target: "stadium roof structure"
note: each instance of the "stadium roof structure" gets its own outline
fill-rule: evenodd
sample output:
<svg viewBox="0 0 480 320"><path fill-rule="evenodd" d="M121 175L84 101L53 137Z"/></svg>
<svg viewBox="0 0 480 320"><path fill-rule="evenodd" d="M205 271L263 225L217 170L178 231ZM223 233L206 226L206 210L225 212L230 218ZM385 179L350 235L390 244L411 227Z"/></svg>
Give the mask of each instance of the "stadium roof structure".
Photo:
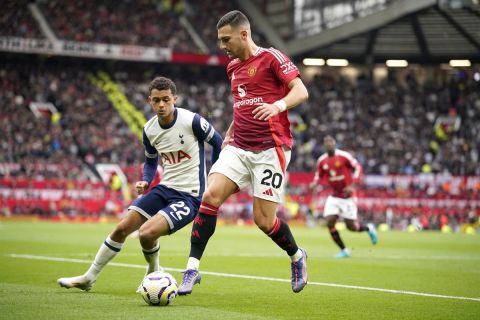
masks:
<svg viewBox="0 0 480 320"><path fill-rule="evenodd" d="M373 0L369 1L353 0L328 0L324 1L306 0L276 1L244 0L239 3L257 26L261 28L268 40L275 46L295 58L299 59L307 57L322 58L344 58L356 63L382 63L389 59L405 59L413 63L438 63L447 62L451 59L468 59L475 63L480 63L480 8L477 0ZM319 26L310 23L303 29L298 27L298 10L304 9L303 17L318 14ZM341 21L331 28L326 24L330 15L336 11L331 8L347 9L343 17L338 15L329 22ZM368 3L373 6L367 14L358 14L354 6ZM313 34L312 30L319 30ZM278 9L283 6L284 10Z"/></svg>

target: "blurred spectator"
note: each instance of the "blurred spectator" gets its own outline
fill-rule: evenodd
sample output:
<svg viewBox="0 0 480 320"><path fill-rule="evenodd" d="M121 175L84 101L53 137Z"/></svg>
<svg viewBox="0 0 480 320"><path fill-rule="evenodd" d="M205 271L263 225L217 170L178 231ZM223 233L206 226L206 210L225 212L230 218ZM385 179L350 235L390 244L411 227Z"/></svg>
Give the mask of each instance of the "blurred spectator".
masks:
<svg viewBox="0 0 480 320"><path fill-rule="evenodd" d="M2 1L0 15L0 36L7 36L27 38L44 38L36 22L30 12L28 6L31 1L25 0L19 0L15 1Z"/></svg>

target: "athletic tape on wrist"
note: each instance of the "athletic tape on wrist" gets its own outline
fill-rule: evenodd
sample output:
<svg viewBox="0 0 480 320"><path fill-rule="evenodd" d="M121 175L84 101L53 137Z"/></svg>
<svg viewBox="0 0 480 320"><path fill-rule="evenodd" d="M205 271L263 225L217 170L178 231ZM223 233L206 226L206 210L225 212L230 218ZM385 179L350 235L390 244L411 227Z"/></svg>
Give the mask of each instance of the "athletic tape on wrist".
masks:
<svg viewBox="0 0 480 320"><path fill-rule="evenodd" d="M287 109L287 105L285 101L283 100L279 100L275 102L272 104L278 107L280 112L282 112L286 110Z"/></svg>

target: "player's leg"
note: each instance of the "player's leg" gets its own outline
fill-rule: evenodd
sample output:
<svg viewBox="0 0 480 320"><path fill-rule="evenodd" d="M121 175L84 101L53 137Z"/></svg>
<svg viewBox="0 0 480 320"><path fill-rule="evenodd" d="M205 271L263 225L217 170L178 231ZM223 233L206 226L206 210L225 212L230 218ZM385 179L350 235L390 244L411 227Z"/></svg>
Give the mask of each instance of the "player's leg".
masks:
<svg viewBox="0 0 480 320"><path fill-rule="evenodd" d="M276 216L276 211L278 204L282 202L285 183L285 171L290 159L290 151L279 147L278 147L249 155L248 164L253 174L251 180L254 198L253 205L253 214L256 225L264 232L282 249L290 256L292 263L292 290L299 293L307 283L307 275L306 262L307 256L305 250L298 247L287 223Z"/></svg>
<svg viewBox="0 0 480 320"><path fill-rule="evenodd" d="M347 199L342 199L342 215L344 218L347 228L351 231L358 232L362 232L367 231L371 241L374 246L377 243L378 239L376 230L374 224L364 224L358 223L357 216L358 218L358 208L355 199L351 198Z"/></svg>
<svg viewBox="0 0 480 320"><path fill-rule="evenodd" d="M191 247L186 269L178 293L182 295L191 293L194 284L199 283L200 275L198 271L200 261L209 239L213 234L215 230L218 212L218 209L229 196L247 185L250 173L245 166L242 160L245 154L245 151L235 147L227 146L221 152L219 158L212 167L209 174L207 190L204 192L198 214L194 221L192 228L191 241Z"/></svg>
<svg viewBox="0 0 480 320"><path fill-rule="evenodd" d="M156 197L156 202L166 205L162 209L155 208L156 214L140 227L139 234L139 238L143 251L146 260L149 264L149 272L158 271L158 267L159 237L171 234L182 228L191 222L197 214L200 203L199 199L188 194L171 189L172 188L162 187L161 197ZM159 194L159 189L155 191ZM157 258L152 258L155 254Z"/></svg>
<svg viewBox="0 0 480 320"><path fill-rule="evenodd" d="M338 220L338 216L336 215L330 215L325 217L326 222L327 226L328 229L332 239L340 249L341 251L335 256L338 258L345 258L350 256L350 253L348 249L345 245L340 235L340 234L336 228L336 224Z"/></svg>
<svg viewBox="0 0 480 320"><path fill-rule="evenodd" d="M332 239L337 245L341 250L336 256L338 258L345 258L350 256L350 252L346 247L337 229L336 228L336 224L338 220L339 216L342 212L341 201L343 199L336 198L338 197L329 196L325 202L324 211L324 215L326 223L328 229Z"/></svg>
<svg viewBox="0 0 480 320"><path fill-rule="evenodd" d="M286 251L288 255L292 257L297 253L299 249L287 223L276 216L276 210L278 206L277 202L268 201L260 198L254 197L253 204L253 215L255 224L265 233L281 248Z"/></svg>
<svg viewBox="0 0 480 320"><path fill-rule="evenodd" d="M203 195L198 214L195 218L193 223L191 237L191 247L186 269L178 292L181 295L191 294L194 284L199 283L201 277L198 271L201 257L211 236L214 234L217 220L218 209L227 198L238 190L237 186L234 182L224 175L220 173L211 173L208 179L208 187Z"/></svg>
<svg viewBox="0 0 480 320"><path fill-rule="evenodd" d="M121 250L127 236L131 233L139 228L147 219L134 210L129 210L126 217L120 221L112 232L102 244L97 252L95 258L90 267L85 274L76 277L60 278L57 281L60 286L67 288L78 288L85 291L90 290L95 282L99 274L108 262L112 260Z"/></svg>
<svg viewBox="0 0 480 320"><path fill-rule="evenodd" d="M259 198L254 197L253 210L254 221L259 228L266 234L283 250L288 254L292 262L291 264L292 272L292 290L295 292L299 292L304 288L307 283L307 274L306 263L307 255L304 249L299 248L287 223L276 216L277 203Z"/></svg>
<svg viewBox="0 0 480 320"><path fill-rule="evenodd" d="M346 226L349 231L356 232L364 232L369 230L368 226L366 224L360 223L356 220L350 219L344 219Z"/></svg>
<svg viewBox="0 0 480 320"><path fill-rule="evenodd" d="M146 274L160 270L159 260L160 246L159 237L171 234L182 228L191 222L197 214L200 202L199 198L161 185L152 190L154 194L149 201L151 203L144 203L143 206L147 208L145 214L149 214L151 218L139 228L139 238L144 256L148 264L147 270Z"/></svg>
<svg viewBox="0 0 480 320"><path fill-rule="evenodd" d="M166 219L162 216L157 214L142 225L139 230L139 240L141 244L142 248L142 252L147 263L147 269L145 273L145 276L153 272L161 270L159 261L160 245L158 238L161 236L169 234L170 230L170 227ZM142 281L137 289L137 293L142 293Z"/></svg>
<svg viewBox="0 0 480 320"><path fill-rule="evenodd" d="M157 214L142 225L139 230L139 240L142 248L142 252L147 263L147 269L146 274L151 273L160 269L159 257L160 247L160 243L158 239L161 236L170 234L170 227L167 220L161 215Z"/></svg>
<svg viewBox="0 0 480 320"><path fill-rule="evenodd" d="M234 182L224 175L220 173L212 173L208 179L208 187L203 195L198 214L194 221L192 228L190 257L200 260L202 256L209 239L213 234L215 230L217 217L219 208L227 198L238 190L237 186Z"/></svg>

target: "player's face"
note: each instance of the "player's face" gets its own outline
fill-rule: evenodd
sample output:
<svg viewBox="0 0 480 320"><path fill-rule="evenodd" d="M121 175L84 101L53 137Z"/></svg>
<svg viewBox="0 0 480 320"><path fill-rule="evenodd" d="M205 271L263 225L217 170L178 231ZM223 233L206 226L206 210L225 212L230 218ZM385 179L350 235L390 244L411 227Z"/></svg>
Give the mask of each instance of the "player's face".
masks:
<svg viewBox="0 0 480 320"><path fill-rule="evenodd" d="M327 152L331 152L335 150L336 144L336 142L334 138L330 136L328 136L324 138L324 146Z"/></svg>
<svg viewBox="0 0 480 320"><path fill-rule="evenodd" d="M224 50L228 57L232 59L236 58L240 58L239 54L241 53L242 49L242 45L243 31L237 28L233 28L229 25L226 25L218 29L218 34L219 46L221 50Z"/></svg>
<svg viewBox="0 0 480 320"><path fill-rule="evenodd" d="M153 89L148 99L148 103L149 102L153 110L157 115L161 123L169 123L173 120L174 114L174 105L178 97L173 95L170 89L164 90Z"/></svg>

